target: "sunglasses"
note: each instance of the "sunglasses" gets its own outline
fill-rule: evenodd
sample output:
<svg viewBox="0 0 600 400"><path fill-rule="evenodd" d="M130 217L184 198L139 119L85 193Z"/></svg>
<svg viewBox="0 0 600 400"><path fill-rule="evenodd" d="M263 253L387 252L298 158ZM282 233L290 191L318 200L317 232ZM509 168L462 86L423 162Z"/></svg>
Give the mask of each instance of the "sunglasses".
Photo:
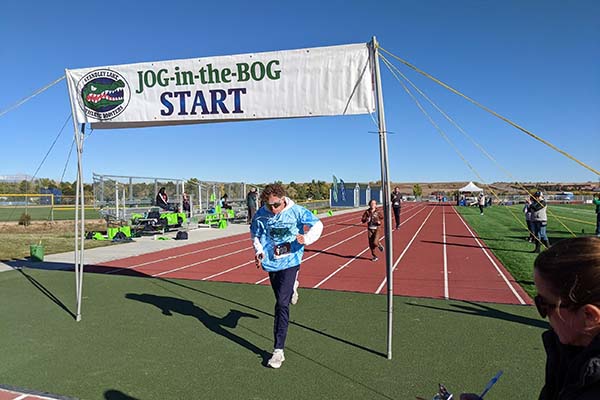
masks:
<svg viewBox="0 0 600 400"><path fill-rule="evenodd" d="M549 303L541 296L537 294L534 298L534 302L536 306L538 312L542 318L546 318L551 310L558 308L573 308L574 304L570 303Z"/></svg>
<svg viewBox="0 0 600 400"><path fill-rule="evenodd" d="M279 208L281 206L282 202L276 202L274 203L266 203L267 206L271 209Z"/></svg>

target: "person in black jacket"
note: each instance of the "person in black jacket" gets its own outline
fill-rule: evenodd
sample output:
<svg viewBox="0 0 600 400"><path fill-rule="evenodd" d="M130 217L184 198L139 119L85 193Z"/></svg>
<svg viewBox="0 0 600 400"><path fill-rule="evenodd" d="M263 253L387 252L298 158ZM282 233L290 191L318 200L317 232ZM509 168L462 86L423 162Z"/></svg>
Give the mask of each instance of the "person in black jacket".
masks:
<svg viewBox="0 0 600 400"><path fill-rule="evenodd" d="M166 188L162 186L156 196L156 206L160 207L161 209L168 210L170 209L170 206L168 202L168 196L166 192Z"/></svg>
<svg viewBox="0 0 600 400"><path fill-rule="evenodd" d="M534 298L536 306L542 318L548 318L551 329L543 333L542 337L547 357L546 363L545 382L540 394L539 400L600 400L600 237L579 237L562 240L540 254L536 259L534 265L534 280L538 293Z"/></svg>
<svg viewBox="0 0 600 400"><path fill-rule="evenodd" d="M392 193L391 194L391 202L395 220L395 229L399 229L400 225L400 217L402 198L399 187L395 187Z"/></svg>

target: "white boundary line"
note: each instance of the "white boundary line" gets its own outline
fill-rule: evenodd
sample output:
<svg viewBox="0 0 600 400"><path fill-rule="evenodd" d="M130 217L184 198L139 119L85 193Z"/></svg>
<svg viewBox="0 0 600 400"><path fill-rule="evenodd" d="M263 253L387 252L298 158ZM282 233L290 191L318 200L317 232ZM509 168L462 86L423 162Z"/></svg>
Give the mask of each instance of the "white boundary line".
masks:
<svg viewBox="0 0 600 400"><path fill-rule="evenodd" d="M344 269L351 263L354 261L369 249L369 247L368 247L362 251L349 261L344 264L312 288L317 288L335 275L339 272ZM401 223L401 225L407 222L414 217L423 210L427 206L423 206L414 214ZM380 239L380 240L385 239L385 235L383 235Z"/></svg>
<svg viewBox="0 0 600 400"><path fill-rule="evenodd" d="M444 278L444 296L447 301L449 298L448 271L447 254L447 243L446 232L445 209L446 208L445 204L442 208L442 213L443 219L442 223L443 227L443 244Z"/></svg>
<svg viewBox="0 0 600 400"><path fill-rule="evenodd" d="M252 247L246 247L239 250L218 256L206 259L203 260L198 262L186 265L176 268L151 275L153 277L161 276L169 273L174 272L185 269L202 264L207 262L216 260L235 254L252 249Z"/></svg>
<svg viewBox="0 0 600 400"><path fill-rule="evenodd" d="M398 264L412 244L416 237L419 233L433 212L434 210L432 207L432 209L423 222L412 238L407 245L397 260L394 264L392 270L392 274L396 268ZM379 294L387 281L387 277L384 277L384 279L375 292L375 294Z"/></svg>
<svg viewBox="0 0 600 400"><path fill-rule="evenodd" d="M313 288L317 288L327 281L355 260L368 250L369 250L369 246L355 256L350 260L341 266L336 270L313 287ZM360 232L360 234L364 234L364 232Z"/></svg>
<svg viewBox="0 0 600 400"><path fill-rule="evenodd" d="M143 266L163 262L169 260L175 259L181 257L196 254L205 251L226 246L237 243L243 242L247 242L249 238L243 238L245 239L236 240L224 243L206 248L201 249L178 254L176 255L158 259L133 265L125 268L121 268L112 270L106 272L106 274L110 274ZM221 258L221 255L219 257L208 259L201 262L190 264L185 265L179 268L157 274L151 276L159 276L166 273L175 271L197 265L202 263L205 261L209 261ZM351 227L345 227L331 233L335 233L342 230L352 228ZM239 251L229 253L223 256L239 253ZM348 219L343 219L339 222L344 222L352 219L350 218Z"/></svg>
<svg viewBox="0 0 600 400"><path fill-rule="evenodd" d="M136 268L142 266L148 265L174 259L185 256L199 253L205 251L226 246L237 243L247 241L246 237L245 239L242 239L224 243L218 245L196 250L178 254L176 255L141 263L126 267L108 271L107 270L106 274L110 274L125 270ZM144 255L139 255L135 257L143 256ZM164 251L163 249L158 251Z"/></svg>
<svg viewBox="0 0 600 400"><path fill-rule="evenodd" d="M360 230L362 231L353 236L326 248L321 251L325 251L330 249L346 241L351 239L364 233L364 231ZM407 222L423 210L427 206L421 206L419 210L405 220L401 222L401 226L402 225ZM328 279L343 268L338 268L335 273L326 278L325 280L320 282L318 285L321 285L324 281ZM322 253L317 253L303 260L306 261L321 254ZM255 284L259 284L267 280L269 278L267 277L255 282ZM353 261L366 251L364 250L350 261ZM419 206L415 206L408 209L407 211L412 211ZM347 262L343 267L347 266L351 262ZM354 225L359 227L362 225ZM312 288L318 287L317 285ZM338 232L340 231L335 231Z"/></svg>
<svg viewBox="0 0 600 400"><path fill-rule="evenodd" d="M522 305L527 304L518 293L502 271L500 269L487 250L483 247L481 243L475 236L460 214L453 208L455 213L467 229L480 248L492 264L498 273L502 278L516 298Z"/></svg>
<svg viewBox="0 0 600 400"><path fill-rule="evenodd" d="M323 252L335 247L364 233L362 230L356 234L352 236L347 238L340 242L336 242L336 243L308 257L302 262L307 261L319 255ZM267 280L269 278L268 276L256 282L255 283L255 284L259 284ZM350 227L347 227L334 232L332 232L326 235L325 236L333 234L348 228Z"/></svg>

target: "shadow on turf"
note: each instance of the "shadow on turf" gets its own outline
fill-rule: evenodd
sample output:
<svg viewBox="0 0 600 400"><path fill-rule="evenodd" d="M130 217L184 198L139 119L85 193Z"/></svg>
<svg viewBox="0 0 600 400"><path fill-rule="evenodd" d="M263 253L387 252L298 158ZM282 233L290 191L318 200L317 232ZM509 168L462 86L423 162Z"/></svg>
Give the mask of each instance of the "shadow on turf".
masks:
<svg viewBox="0 0 600 400"><path fill-rule="evenodd" d="M523 250L504 248L484 246L480 246L476 244L471 245L467 244L451 243L439 241L422 240L421 242L426 243L437 244L451 246L463 247L478 248L482 248L486 249L491 250L505 251L512 252L531 253L533 251L529 250Z"/></svg>
<svg viewBox="0 0 600 400"><path fill-rule="evenodd" d="M468 305L462 304L450 304L449 306L457 308L455 309L451 309L412 303L408 302L406 304L410 306L426 308L442 311L471 315L503 320L549 330L550 326L547 321L533 318L525 317L509 313L496 309L484 304L465 301L460 303L465 303Z"/></svg>
<svg viewBox="0 0 600 400"><path fill-rule="evenodd" d="M239 321L242 317L257 319L260 318L255 315L232 309L225 317L219 318L208 313L203 309L197 306L191 301L172 297L149 294L141 294L129 293L124 296L129 299L138 301L152 305L160 309L163 315L170 316L174 313L194 317L208 329L213 332L226 338L260 356L265 367L271 354L264 350L259 348L245 339L232 333L225 328L235 329Z"/></svg>
<svg viewBox="0 0 600 400"><path fill-rule="evenodd" d="M132 269L122 269L118 274L123 275L143 277L153 279L157 281L171 284L177 286L221 300L242 307L246 308L274 319L274 315L254 307L221 296L188 286L184 284L163 278L153 277L136 271ZM314 333L381 357L387 357L387 354L330 334L295 321L290 321L290 325L294 325ZM23 260L8 261L4 263L18 270L26 266L32 268L48 270L73 270L73 263L61 263L43 262L41 263L23 262ZM34 279L29 281L39 290L75 319L75 314L68 309L61 301L42 285ZM114 271L116 267L110 267L91 265L85 265L85 271L99 273ZM270 355L262 350L260 355L264 354ZM22 272L24 276L30 276ZM250 344L254 349L254 345Z"/></svg>
<svg viewBox="0 0 600 400"><path fill-rule="evenodd" d="M311 332L328 338L336 341L379 356L387 358L387 354L350 341L313 328L295 321L290 320L289 324L302 328ZM269 317L274 318L274 315L252 306L235 301L215 294L191 287L181 283L162 278L154 278L160 281L174 285L199 293L224 301L246 308Z"/></svg>
<svg viewBox="0 0 600 400"><path fill-rule="evenodd" d="M18 269L18 272L29 281L32 285L53 302L66 312L74 319L76 318L75 314L70 310L68 308L64 303L42 284L33 277L25 272L23 269Z"/></svg>
<svg viewBox="0 0 600 400"><path fill-rule="evenodd" d="M470 239L474 238L482 240L491 241L506 241L525 242L526 238L523 236L508 236L498 237L492 238L480 237L476 235L475 236L467 235L454 235L448 234L445 236L449 237L453 237L466 238ZM511 240L506 240L509 239Z"/></svg>
<svg viewBox="0 0 600 400"><path fill-rule="evenodd" d="M124 393L120 391L110 389L112 390L107 390L104 394L104 396L105 400L138 400L138 399L127 395Z"/></svg>

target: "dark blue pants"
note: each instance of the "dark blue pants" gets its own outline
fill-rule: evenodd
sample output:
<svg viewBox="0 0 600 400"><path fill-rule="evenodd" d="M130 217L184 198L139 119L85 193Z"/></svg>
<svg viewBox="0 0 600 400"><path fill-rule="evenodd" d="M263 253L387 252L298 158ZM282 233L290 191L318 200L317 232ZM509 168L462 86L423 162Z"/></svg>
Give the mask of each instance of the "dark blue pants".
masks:
<svg viewBox="0 0 600 400"><path fill-rule="evenodd" d="M275 295L276 301L274 313L274 349L284 349L288 329L289 319L289 307L293 291L293 287L300 267L298 266L274 272L269 272L270 283Z"/></svg>
<svg viewBox="0 0 600 400"><path fill-rule="evenodd" d="M600 213L597 213L596 230L596 235L599 236L600 236Z"/></svg>
<svg viewBox="0 0 600 400"><path fill-rule="evenodd" d="M395 227L398 228L400 227L400 218L401 208L399 207L392 207L394 215L395 221Z"/></svg>

